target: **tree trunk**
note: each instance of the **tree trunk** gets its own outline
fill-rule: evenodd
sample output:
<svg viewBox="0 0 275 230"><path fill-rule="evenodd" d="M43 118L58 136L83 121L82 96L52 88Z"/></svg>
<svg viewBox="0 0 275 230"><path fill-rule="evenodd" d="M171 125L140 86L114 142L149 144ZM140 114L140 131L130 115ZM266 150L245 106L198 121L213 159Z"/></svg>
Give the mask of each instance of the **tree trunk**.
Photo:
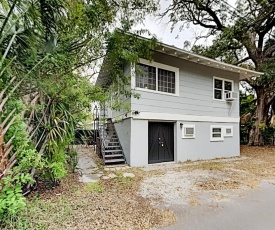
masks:
<svg viewBox="0 0 275 230"><path fill-rule="evenodd" d="M265 127L266 127L268 120L268 113L270 106L270 104L268 102L268 98L266 98L263 87L259 87L256 89L257 97L257 102L256 115L255 113L256 119L254 125L250 131L249 140L248 146L249 145L256 145L256 146L260 145L264 145L264 137L262 132Z"/></svg>

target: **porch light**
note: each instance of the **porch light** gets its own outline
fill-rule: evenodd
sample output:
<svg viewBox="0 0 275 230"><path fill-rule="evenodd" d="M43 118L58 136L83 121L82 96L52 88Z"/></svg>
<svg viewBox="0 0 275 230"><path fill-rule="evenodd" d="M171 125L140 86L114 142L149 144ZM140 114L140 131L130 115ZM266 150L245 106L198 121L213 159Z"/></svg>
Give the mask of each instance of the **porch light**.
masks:
<svg viewBox="0 0 275 230"><path fill-rule="evenodd" d="M183 126L183 123L180 123L180 128L184 127Z"/></svg>

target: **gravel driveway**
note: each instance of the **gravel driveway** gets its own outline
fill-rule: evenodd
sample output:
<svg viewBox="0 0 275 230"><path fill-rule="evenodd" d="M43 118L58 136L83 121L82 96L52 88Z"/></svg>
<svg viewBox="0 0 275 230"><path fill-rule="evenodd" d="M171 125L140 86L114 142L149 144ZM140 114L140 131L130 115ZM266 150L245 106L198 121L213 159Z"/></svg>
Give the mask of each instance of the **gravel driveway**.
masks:
<svg viewBox="0 0 275 230"><path fill-rule="evenodd" d="M168 208L175 213L177 220L175 224L160 229L175 230L248 230L275 230L275 147L269 147L264 148L258 147L242 147L242 156L237 158L222 159L174 164L151 165L142 169L148 173L141 183L139 193L144 198L149 199L152 205L159 208Z"/></svg>

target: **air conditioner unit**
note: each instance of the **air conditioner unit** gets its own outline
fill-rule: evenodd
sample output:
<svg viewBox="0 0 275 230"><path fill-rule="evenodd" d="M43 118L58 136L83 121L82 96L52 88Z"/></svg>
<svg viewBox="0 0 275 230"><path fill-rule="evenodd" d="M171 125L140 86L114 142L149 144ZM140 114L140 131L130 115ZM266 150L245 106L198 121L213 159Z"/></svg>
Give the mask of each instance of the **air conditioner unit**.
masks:
<svg viewBox="0 0 275 230"><path fill-rule="evenodd" d="M226 92L225 95L225 100L228 101L232 101L236 99L238 99L239 96L237 92L228 91L230 92Z"/></svg>

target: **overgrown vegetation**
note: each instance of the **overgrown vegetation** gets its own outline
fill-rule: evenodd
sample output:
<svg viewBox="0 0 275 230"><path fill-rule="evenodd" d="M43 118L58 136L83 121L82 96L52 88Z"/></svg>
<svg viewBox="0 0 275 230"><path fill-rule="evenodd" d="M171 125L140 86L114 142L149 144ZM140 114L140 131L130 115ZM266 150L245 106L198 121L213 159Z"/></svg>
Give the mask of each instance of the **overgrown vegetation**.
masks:
<svg viewBox="0 0 275 230"><path fill-rule="evenodd" d="M145 14L156 9L155 4L148 4L143 1L78 0L74 1L64 0L5 0L0 2L0 109L0 145L1 149L0 154L0 220L4 226L5 222L14 218L19 218L25 206L25 195L31 192L37 180L42 180L49 186L56 186L67 173L76 166L76 152L69 147L74 137L74 130L77 124L84 121L90 114L92 101L103 101L107 99L109 93L90 83L97 73L97 67L106 53L106 47L110 49L108 56L116 67L111 75L114 85L120 85L120 93L128 96L132 93L122 87L127 79L121 71L125 62L134 62L138 60L138 56L149 56L148 49L155 43L150 41L136 43L135 35L125 35L133 24L142 20Z"/></svg>

